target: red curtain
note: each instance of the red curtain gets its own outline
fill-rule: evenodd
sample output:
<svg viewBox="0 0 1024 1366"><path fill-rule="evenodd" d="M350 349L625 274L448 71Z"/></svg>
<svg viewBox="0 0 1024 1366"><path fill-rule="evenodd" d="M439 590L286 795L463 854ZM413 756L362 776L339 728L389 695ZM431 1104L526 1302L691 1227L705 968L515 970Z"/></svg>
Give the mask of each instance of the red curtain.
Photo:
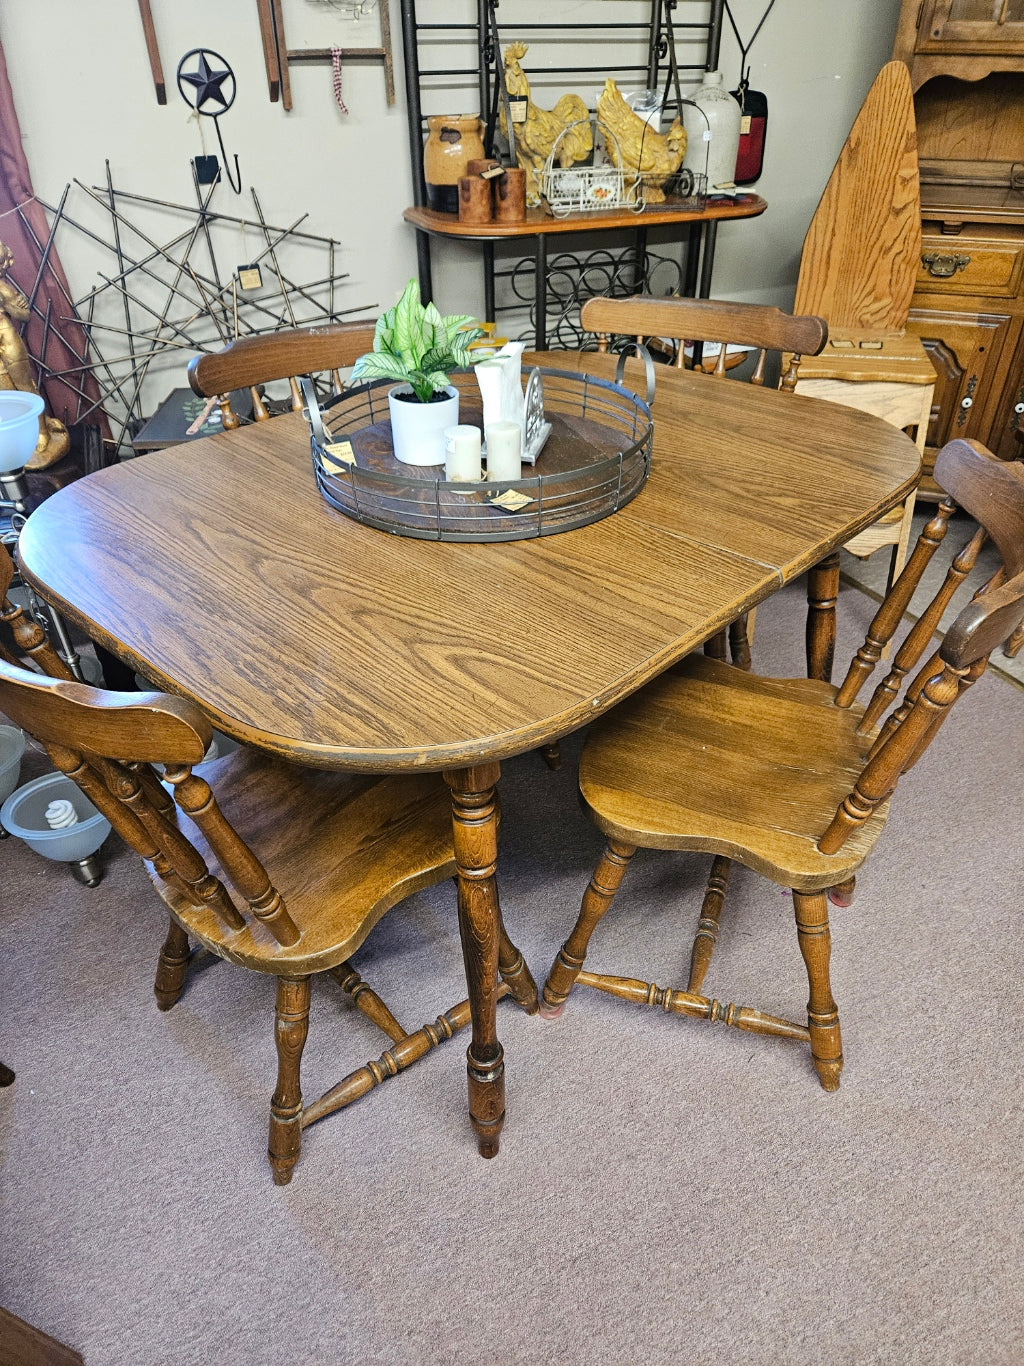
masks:
<svg viewBox="0 0 1024 1366"><path fill-rule="evenodd" d="M23 332L30 355L42 364L46 375L41 386L53 416L71 423L80 418L107 426L99 408L87 412L99 398L99 390L89 370L78 370L63 379L56 376L81 364L86 356L86 335L79 321L66 322L66 318L75 317L70 289L53 243L46 252L50 229L46 213L34 199L30 173L22 146L21 133L3 51L0 43L0 240L10 248L15 260L9 277L33 303L32 315Z"/></svg>

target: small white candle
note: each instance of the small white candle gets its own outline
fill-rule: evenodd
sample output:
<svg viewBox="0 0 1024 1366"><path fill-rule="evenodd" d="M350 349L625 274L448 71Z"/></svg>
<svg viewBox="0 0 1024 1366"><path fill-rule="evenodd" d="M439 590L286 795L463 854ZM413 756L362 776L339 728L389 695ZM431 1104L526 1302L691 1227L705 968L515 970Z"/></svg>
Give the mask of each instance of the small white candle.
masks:
<svg viewBox="0 0 1024 1366"><path fill-rule="evenodd" d="M444 429L445 451L445 476L447 480L465 482L480 481L482 477L481 450L481 430L474 426L461 424Z"/></svg>
<svg viewBox="0 0 1024 1366"><path fill-rule="evenodd" d="M507 481L521 479L522 447L522 429L518 422L503 421L487 426L485 431L487 450L487 477L489 481Z"/></svg>

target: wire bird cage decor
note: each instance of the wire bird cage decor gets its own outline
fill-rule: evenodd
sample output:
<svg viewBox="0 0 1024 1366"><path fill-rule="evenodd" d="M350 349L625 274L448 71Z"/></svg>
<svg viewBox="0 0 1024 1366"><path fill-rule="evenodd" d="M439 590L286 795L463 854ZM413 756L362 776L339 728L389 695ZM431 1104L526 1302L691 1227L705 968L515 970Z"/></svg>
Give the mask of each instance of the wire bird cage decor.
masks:
<svg viewBox="0 0 1024 1366"><path fill-rule="evenodd" d="M548 156L541 178L541 192L548 210L554 217L564 217L574 212L589 212L623 208L639 213L645 208L640 177L623 168L623 159L613 134L606 133L593 116L588 120L579 120L566 126L557 137ZM591 125L592 151L585 162L567 166L560 165L560 146L574 130L587 123ZM610 154L605 140L609 135L614 145L614 155Z"/></svg>
<svg viewBox="0 0 1024 1366"><path fill-rule="evenodd" d="M389 379L350 388L321 405L309 378L300 379L310 431L313 470L320 493L330 505L353 519L392 534L421 539L466 542L510 541L552 535L596 522L623 507L639 493L649 476L653 433L650 405L653 399L654 366L644 351L648 394L644 400L621 383L626 357L621 356L615 382L573 372L542 368L545 418L553 427L531 476L512 481L446 482L442 468L404 465L393 456L388 405ZM481 425L482 405L474 374L465 372L450 376L460 395L460 422Z"/></svg>

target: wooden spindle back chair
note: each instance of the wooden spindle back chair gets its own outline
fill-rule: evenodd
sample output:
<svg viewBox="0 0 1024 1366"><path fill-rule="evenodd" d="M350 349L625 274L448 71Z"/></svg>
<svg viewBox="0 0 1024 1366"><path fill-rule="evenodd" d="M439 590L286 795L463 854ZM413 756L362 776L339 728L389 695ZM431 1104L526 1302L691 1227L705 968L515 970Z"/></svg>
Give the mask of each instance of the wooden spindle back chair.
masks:
<svg viewBox="0 0 1024 1366"><path fill-rule="evenodd" d="M361 978L350 960L382 915L417 889L451 878L456 871L449 792L439 774L377 778L307 770L243 748L198 770L211 739L211 725L191 702L158 693L109 693L71 681L45 678L0 660L0 710L43 744L56 767L72 778L140 857L171 915L171 927L160 954L154 993L162 1010L173 1006L182 990L191 939L222 959L277 978L277 1084L271 1103L269 1157L275 1183L287 1183L299 1155L301 1129L365 1094L449 1038L469 1021L469 1003L462 1002L419 1030L409 1033ZM309 1106L302 1103L299 1068L308 1026L311 975L327 972L391 1041L385 1054L351 1073ZM536 994L527 970L501 929L501 969L518 995ZM160 763L173 799L151 765Z"/></svg>
<svg viewBox="0 0 1024 1366"><path fill-rule="evenodd" d="M674 365L679 369L685 365L687 343L716 344L719 350L709 373L722 380L727 375L729 345L755 349L756 356L749 383L764 386L769 352L787 353L789 360L777 386L789 393L796 387L802 355L817 355L827 342L828 330L823 319L813 316L793 316L775 307L689 298L638 295L621 298L596 297L586 300L581 311L581 327L598 335L598 351L606 352L614 335L626 335L644 343L654 337L675 343ZM714 658L726 658L727 643L735 663L750 668L749 642L753 631L755 613L749 613L710 640L704 649Z"/></svg>
<svg viewBox="0 0 1024 1366"><path fill-rule="evenodd" d="M609 842L584 898L580 916L548 974L542 1010L557 1015L576 981L622 998L756 1032L807 1041L823 1088L837 1089L842 1061L838 1013L830 987L828 901L850 904L855 875L885 826L889 804L900 777L919 761L957 701L984 672L989 656L1024 621L1024 465L1003 463L975 442L955 440L939 451L934 475L947 494L924 529L903 572L881 605L840 686L814 679L765 679L705 657L692 656L594 725L581 758L580 785L585 806ZM691 955L690 978L683 992L582 969L591 935L615 896L629 862L638 847L704 851L715 856ZM799 945L811 987L806 1022L793 1022L702 995L733 859L793 891ZM898 627L926 568L943 540L957 504L979 522L979 528L956 554L943 581L897 651L891 665L865 705L857 697ZM936 650L931 643L942 614L973 567L986 537L998 548L1003 567L960 611Z"/></svg>
<svg viewBox="0 0 1024 1366"><path fill-rule="evenodd" d="M51 645L42 627L8 596L15 573L15 566L5 546L0 542L0 621L9 629L16 649L24 659L30 660L48 675L73 681L74 676L68 666ZM17 667L21 661L0 639L0 660ZM0 1061L0 1086L11 1085L15 1079L15 1072ZM6 831L0 828L0 838L6 838Z"/></svg>
<svg viewBox="0 0 1024 1366"><path fill-rule="evenodd" d="M289 329L235 340L220 352L201 355L191 361L188 368L189 385L198 396L218 399L225 431L241 426L241 419L231 406L231 391L247 388L251 389L254 420L266 420L270 415L259 386L278 380L289 380L292 409L301 410L304 406L297 376L331 371L334 388L341 389L340 370L351 367L360 356L373 348L374 322L353 322L306 329Z"/></svg>
<svg viewBox="0 0 1024 1366"><path fill-rule="evenodd" d="M15 566L6 548L0 543L0 619L10 631L17 651L51 677L73 680L74 674L50 643L42 627L8 596L15 574ZM0 641L0 659L12 664L19 664L19 659Z"/></svg>

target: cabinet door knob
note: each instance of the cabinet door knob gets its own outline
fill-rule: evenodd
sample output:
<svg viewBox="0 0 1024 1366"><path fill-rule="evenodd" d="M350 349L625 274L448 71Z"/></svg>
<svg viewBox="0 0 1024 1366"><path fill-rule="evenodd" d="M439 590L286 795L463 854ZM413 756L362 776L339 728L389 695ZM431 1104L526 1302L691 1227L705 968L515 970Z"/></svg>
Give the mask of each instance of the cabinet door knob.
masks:
<svg viewBox="0 0 1024 1366"><path fill-rule="evenodd" d="M966 396L961 401L961 408L968 411L973 405L974 400L971 396Z"/></svg>
<svg viewBox="0 0 1024 1366"><path fill-rule="evenodd" d="M921 259L922 265L926 267L930 275L939 278L948 278L954 275L956 271L965 269L971 259L969 255L959 254L942 254L934 252L922 253Z"/></svg>

